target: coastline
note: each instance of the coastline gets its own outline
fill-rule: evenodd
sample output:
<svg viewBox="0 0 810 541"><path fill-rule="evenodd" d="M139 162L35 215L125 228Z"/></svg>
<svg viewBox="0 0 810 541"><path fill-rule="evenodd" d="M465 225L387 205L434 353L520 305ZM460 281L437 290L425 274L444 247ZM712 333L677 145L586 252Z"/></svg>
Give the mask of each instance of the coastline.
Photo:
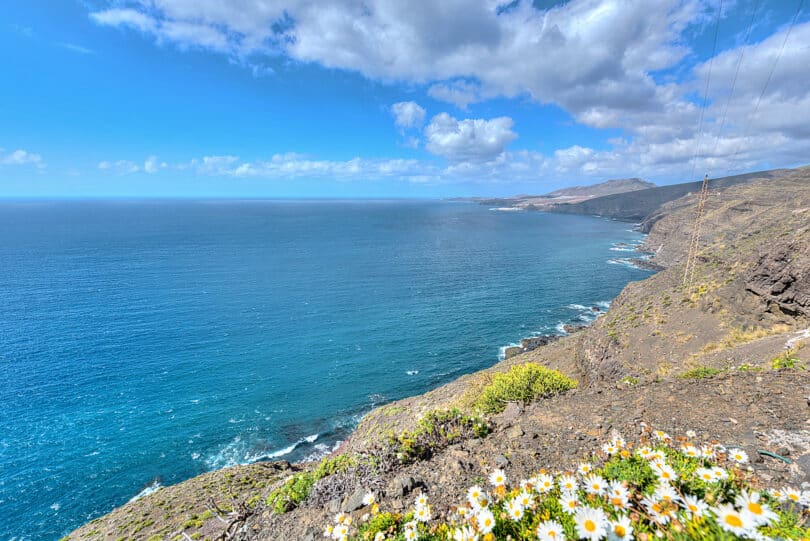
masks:
<svg viewBox="0 0 810 541"><path fill-rule="evenodd" d="M598 441L614 431L635 437L643 424L679 434L686 428L743 448L753 457L759 448L778 453L781 445L789 450L792 458L810 457L804 394L781 392L788 383L810 392L810 379L805 371L774 368L770 360L783 354L786 342L802 336L810 313L808 303L798 306L766 285L781 281L781 267L769 272L769 258L759 256L759 251L779 253L787 245L805 248L810 239L805 220L810 203L810 186L803 177L776 190L758 185L721 194L724 200L707 218L705 243L714 259L700 262L699 282L692 291L683 290L678 264L688 240L679 235L693 215L687 207L661 220L647 240L649 245L661 247L652 261L666 263L665 270L626 285L605 313L581 331L461 377L425 393L386 404L369 412L333 457L372 456L395 434L408 434L424 416L464 405L464 396L477 395L499 374L526 363L537 363L579 380L578 390L511 408L490 418L494 434L483 439L463 439L429 457L382 470L358 481L364 490L380 490L388 507L405 513L416 488L443 499L434 501L436 514L450 512L444 502L458 501L470 483L495 467L508 469L510 477L524 475L541 465L556 464L565 469L598 449ZM343 487L337 494L315 486L312 498L278 515L262 507L246 524L264 536L301 539L317 539L324 520L340 511L353 512L359 489L339 475L324 486ZM102 521L112 526L161 500L192 491L197 479L145 496L140 507L121 508ZM751 465L767 485L794 483L809 471L766 460ZM253 465L275 470L267 490L282 486L285 480L314 471L315 465L278 462ZM762 207L788 205L788 212L760 212L757 223L749 225L750 216L738 217L739 202L762 197ZM799 362L810 363L810 349L793 342ZM798 270L810 268L806 256L790 264ZM774 244L775 233L792 232L793 236ZM773 308L777 304L800 313L797 317ZM235 470L220 470L211 477L223 479ZM749 249L740 251L733 242L744 238ZM709 375L689 376L696 366ZM777 197L782 193L796 193L789 201ZM783 412L778 416L769 413L774 407ZM753 399L759 409L751 410Z"/></svg>

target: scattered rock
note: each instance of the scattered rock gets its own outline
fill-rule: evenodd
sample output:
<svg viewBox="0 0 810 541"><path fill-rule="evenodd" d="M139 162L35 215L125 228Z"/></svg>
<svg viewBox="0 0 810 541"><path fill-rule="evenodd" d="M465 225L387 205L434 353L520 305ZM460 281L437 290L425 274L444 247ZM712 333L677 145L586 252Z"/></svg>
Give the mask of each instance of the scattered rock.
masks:
<svg viewBox="0 0 810 541"><path fill-rule="evenodd" d="M344 502L342 506L342 511L347 513L355 511L363 507L363 499L367 491L361 488L359 488L352 493Z"/></svg>

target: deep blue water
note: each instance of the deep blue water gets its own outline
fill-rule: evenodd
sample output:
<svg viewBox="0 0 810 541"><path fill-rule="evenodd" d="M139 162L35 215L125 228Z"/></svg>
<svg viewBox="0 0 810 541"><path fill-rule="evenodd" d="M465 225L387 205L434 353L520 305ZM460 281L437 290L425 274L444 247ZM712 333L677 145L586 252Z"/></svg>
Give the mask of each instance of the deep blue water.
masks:
<svg viewBox="0 0 810 541"><path fill-rule="evenodd" d="M614 298L627 282L650 274L616 262L616 243L640 240L627 224L589 217L535 213L495 212L474 204L415 201L98 201L94 202L0 202L0 539L53 539L123 503L153 483L170 484L224 465L278 456L295 460L326 450L346 435L364 412L381 403L425 391L458 376L494 364L501 346L532 334L553 332L560 323L590 318L587 307Z"/></svg>

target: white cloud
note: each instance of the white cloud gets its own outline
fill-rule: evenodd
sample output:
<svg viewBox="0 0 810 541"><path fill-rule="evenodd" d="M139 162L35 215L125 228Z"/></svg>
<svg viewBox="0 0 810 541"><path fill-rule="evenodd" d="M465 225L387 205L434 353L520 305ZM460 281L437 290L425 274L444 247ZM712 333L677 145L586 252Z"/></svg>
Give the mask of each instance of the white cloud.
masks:
<svg viewBox="0 0 810 541"><path fill-rule="evenodd" d="M426 112L424 108L412 101L394 103L391 107L392 112L394 115L396 125L402 128L414 128L421 127L424 123Z"/></svg>
<svg viewBox="0 0 810 541"><path fill-rule="evenodd" d="M800 164L810 155L810 62L810 22L796 25L756 115L752 111L786 33L783 27L758 43L719 52L714 60L703 136L698 140L699 99L708 74L709 59L692 68L695 56L686 43L696 31L711 32L718 0L569 0L549 9L536 9L529 0L522 0L503 10L503 0L468 1L326 0L316 3L306 0L143 0L94 12L90 16L100 25L135 28L158 42L217 51L250 70L279 55L298 61L357 72L371 79L422 86L432 98L466 108L473 103L498 97L518 98L561 107L577 122L598 129L619 128L622 136L596 149L579 146L538 152L508 150L515 137L510 118L457 120L446 113L434 117L424 131L426 150L451 161L444 169L428 161L398 163L394 160L325 161L293 155L253 163L226 156L202 158L193 166L201 174L274 176L328 174L349 178L354 175L379 174L387 167L410 179L513 178L547 175L561 177L647 176L654 180L684 180L697 147L702 150L694 166L717 174L770 164ZM397 124L402 130L423 125L425 110L414 102L402 102L402 116L391 106ZM744 57L722 134L720 125L740 52ZM412 137L401 145L419 144Z"/></svg>
<svg viewBox="0 0 810 541"><path fill-rule="evenodd" d="M165 162L161 162L157 156L149 156L144 162L143 171L150 174L156 173L162 169L166 169L169 165Z"/></svg>
<svg viewBox="0 0 810 541"><path fill-rule="evenodd" d="M127 160L119 160L115 161L100 161L97 166L99 170L119 175L126 175L136 173L140 171L140 167L135 162Z"/></svg>
<svg viewBox="0 0 810 541"><path fill-rule="evenodd" d="M447 83L434 84L428 88L428 95L438 100L454 104L461 109L466 110L469 104L474 103L481 100L481 93L479 85L464 81L455 81Z"/></svg>
<svg viewBox="0 0 810 541"><path fill-rule="evenodd" d="M117 8L91 13L91 18L98 24L110 26L128 26L139 30L143 32L151 32L158 26L157 22L151 17L141 12L134 9L121 9Z"/></svg>
<svg viewBox="0 0 810 541"><path fill-rule="evenodd" d="M41 155L21 149L16 150L6 154L4 153L3 149L0 149L0 165L34 165L40 168L46 167Z"/></svg>
<svg viewBox="0 0 810 541"><path fill-rule="evenodd" d="M96 54L93 50L83 46L71 43L62 42L57 44L58 46L71 51L74 52L85 55Z"/></svg>
<svg viewBox="0 0 810 541"><path fill-rule="evenodd" d="M508 117L500 117L489 120L481 119L465 119L460 121L446 113L440 113L432 118L430 124L425 128L426 146L427 150L434 154L442 156L452 161L461 162L475 162L488 161L496 158L503 153L507 145L517 137L516 133L512 131L513 123L512 119Z"/></svg>

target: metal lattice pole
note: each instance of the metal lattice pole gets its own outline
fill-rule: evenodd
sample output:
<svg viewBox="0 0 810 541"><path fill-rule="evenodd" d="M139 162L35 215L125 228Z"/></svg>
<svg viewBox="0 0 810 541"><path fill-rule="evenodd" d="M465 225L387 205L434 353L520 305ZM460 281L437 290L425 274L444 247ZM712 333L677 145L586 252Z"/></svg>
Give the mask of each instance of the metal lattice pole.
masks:
<svg viewBox="0 0 810 541"><path fill-rule="evenodd" d="M707 174L703 181L699 197L694 226L690 242L690 245L683 277L683 287L687 288L691 287L693 281L700 241L700 236L701 224L708 193L708 185L709 179Z"/></svg>

